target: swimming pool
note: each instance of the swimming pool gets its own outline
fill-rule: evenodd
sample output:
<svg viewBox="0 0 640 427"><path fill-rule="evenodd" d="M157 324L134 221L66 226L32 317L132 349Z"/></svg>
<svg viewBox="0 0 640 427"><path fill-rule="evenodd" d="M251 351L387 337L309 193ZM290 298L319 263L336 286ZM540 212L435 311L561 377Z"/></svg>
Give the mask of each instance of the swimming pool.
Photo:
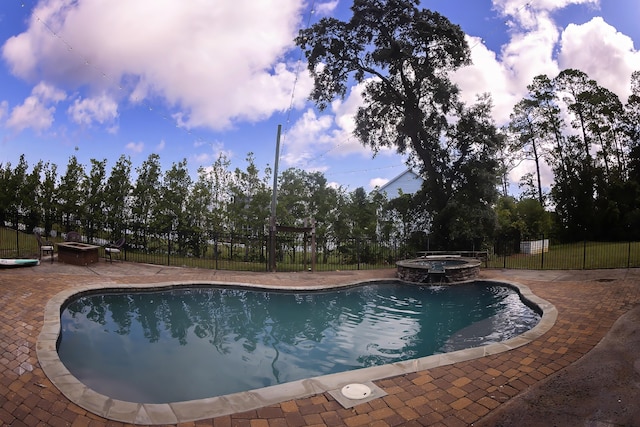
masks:
<svg viewBox="0 0 640 427"><path fill-rule="evenodd" d="M152 294L145 292L147 296L151 294L155 302L151 304L142 304L146 309L134 315L149 325L159 326L158 322L150 321L161 312L170 321L155 328L140 329L137 333L146 340L159 340L163 329L177 341L177 347L181 346L180 341L191 341L196 335L201 335L209 340L207 345L222 353L226 352L235 355L243 354L246 358L254 352L258 355L253 362L260 360L270 366L271 372L279 372L282 377L274 382L272 378L258 386L274 384L283 381L287 383L248 392L235 393L217 398L207 398L203 395L199 396L190 396L185 399L196 399L182 404L174 402L185 398L169 397L170 405L154 404L142 404L146 398L139 399L123 396L113 396L111 390L98 390L91 384L92 378L82 380L83 374L74 374L73 369L67 370L66 366L56 359L53 352L57 352L58 346L54 345L59 339L61 354L68 340L64 334L60 335L60 328L67 328L75 323L60 317L61 307L73 307L74 303L79 305L72 310L77 318L84 316L96 319L105 319L109 316L120 320L109 326L103 320L99 320L88 336L92 337L104 333L104 329L111 329L117 335L123 335L124 329L133 328L130 315L126 315L120 309L110 310L108 304L98 303L84 303L95 296L98 289L90 287L79 293L72 291L63 292L51 301L47 311L45 323L38 345L38 355L43 368L54 384L77 403L86 408L108 418L129 422L137 420L149 423L152 417L160 423L167 423L196 419L240 411L245 408L237 405L238 399L252 407L259 407L288 398L314 394L324 391L353 379L367 378L372 380L424 369L431 367L500 352L523 344L550 326L549 321L553 322L556 318L550 319L548 315L553 307L531 294L526 287L513 286L505 288L502 284L487 282L465 289L466 285L432 288L431 298L437 298L449 289L457 288L460 293L477 293L480 288L508 289L511 297L521 303L521 294L527 300L536 304L547 316L546 322L544 313L541 322L530 331L516 337L512 335L496 336L494 331L485 335L484 339L471 345L485 345L466 350L443 354L438 352L457 348L455 346L469 338L463 333L476 326L491 323L495 320L495 313L488 316L491 321L481 320L488 318L476 315L462 316L459 313L473 313L469 308L455 308L450 305L446 307L447 311L459 310L451 331L463 331L462 335L453 337L449 334L432 345L431 354L435 348L436 355L425 357L425 353L405 344L416 339L402 333L396 336L382 332L389 331L421 331L428 335L414 320L420 310L416 309L426 304L413 296L407 297L404 292L410 290L410 286L398 283L386 284L387 290L383 292L378 291L380 285L368 284L339 290L344 293L364 292L357 298L357 310L352 307L345 311L336 310L336 301L342 298L329 297L330 293L325 292L301 293L277 293L260 290L250 290L245 288L225 289L217 288L218 300L226 293L225 300L232 296L243 302L238 305L246 318L248 312L245 308L257 302L247 303L247 295L253 293L260 297L256 300L264 302L262 310L249 316L259 316L270 321L261 323L262 328L258 331L253 327L254 336L262 336L263 340L242 338L237 333L230 339L218 341L218 347L212 334L215 330L202 324L197 325L182 314L173 316L161 308L159 312L156 308L151 308L156 304L165 308L165 303L158 303L159 294L157 291L163 288L170 288L174 291L172 298L183 301L188 300L195 294L201 294L204 289L200 286L178 296L175 292L180 287L175 284L159 285L147 285L154 291ZM323 361L331 360L333 365L339 366L338 372L342 369L356 369L344 374L326 374L326 372L302 370L302 374L286 373L282 368L296 358L306 358L306 354L295 356L289 351L297 346L308 352L318 351L315 343L313 335L320 337L325 336L328 343L350 343L353 347L371 350L367 357L354 357L364 360L362 365L355 364L342 354L327 357L326 353L319 359ZM277 309L266 305L272 304L273 295L279 294L291 299L284 306L299 305L305 309L301 311L313 311L325 313L319 324L310 324L296 316L289 310ZM364 330L361 322L356 322L348 333L339 328L331 334L325 327L333 318L343 316L348 320L357 311L373 319L373 332ZM104 289L100 290L102 298L115 296L114 292L123 296L123 292L127 292L125 299L131 305L131 298L140 298L142 294L137 292L143 290L145 286L133 285L126 290L109 289L104 295ZM395 323L391 326L382 327L378 314L372 314L373 306L380 306L380 300L392 301L391 306L387 306L382 310L394 314L393 319ZM285 328L280 330L274 328L276 323L283 324L281 317L290 317L293 324L305 325L310 334L304 337ZM190 302L183 307L198 319L203 319L200 314L195 315L194 302ZM206 402L205 408L199 412L193 410L194 402ZM112 379L113 383L120 382L109 375L104 376L99 382L107 383L107 388L112 386L106 378ZM123 348L123 344L111 346L111 350L105 352L106 359L110 357L114 349ZM149 412L152 408L157 412L158 408L164 408L161 415L157 414L150 418ZM232 376L237 375L239 368L224 369ZM184 413L180 414L180 408L185 405L189 407L188 416ZM276 338L281 343L285 343L283 347L272 346ZM484 311L486 303L475 304L480 311ZM409 313L409 320L403 320L397 314L405 314ZM92 359L88 350L82 353L83 358ZM536 323L539 318L536 313L532 322L525 329ZM57 319L50 318L57 306ZM519 289L520 295L514 293L512 289ZM215 402L225 403L215 408ZM228 318L230 311L221 313ZM270 354L263 351L268 348L272 349ZM416 307L407 304L419 302ZM236 351L244 347L245 353ZM171 384L168 388L181 388ZM225 349L225 342L232 345ZM531 310L529 306L522 304L526 309ZM192 335L184 332L191 329ZM507 340L500 343L495 342L503 339ZM522 331L514 330L516 335ZM419 287L423 291L428 287ZM359 365L366 368L357 369ZM206 394L213 395L209 390ZM196 366L186 362L191 367ZM337 372L335 369L327 372ZM191 295L188 299L184 295ZM398 360L391 358L398 356ZM160 401L168 399L163 397ZM452 323L450 321L440 323ZM274 359L276 368L274 371Z"/></svg>

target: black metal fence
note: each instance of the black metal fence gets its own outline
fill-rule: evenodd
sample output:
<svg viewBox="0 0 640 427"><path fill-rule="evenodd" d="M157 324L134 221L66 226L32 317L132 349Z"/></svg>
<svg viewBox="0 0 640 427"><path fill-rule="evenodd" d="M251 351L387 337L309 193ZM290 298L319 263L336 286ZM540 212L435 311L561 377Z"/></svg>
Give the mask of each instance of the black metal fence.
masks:
<svg viewBox="0 0 640 427"><path fill-rule="evenodd" d="M592 241L582 240L571 242L559 242L552 236L541 235L521 240L503 240L495 242L489 253L488 259L486 263L486 267L513 269L578 269L629 268L640 267L640 242L634 241Z"/></svg>
<svg viewBox="0 0 640 427"><path fill-rule="evenodd" d="M99 255L105 257L104 246L123 236L126 240L122 258L127 261L160 265L240 271L270 271L269 253L270 243L268 233L234 233L210 231L204 233L166 232L141 229L128 231L122 236L107 232L95 233L90 236L78 229L84 242L100 246ZM484 267L512 269L566 269L629 268L640 267L640 242L634 241L616 242L596 242L583 240L569 243L558 242L554 237L543 235L521 240L500 240L485 250L474 249L473 253L482 258ZM347 237L343 239L316 237L316 249L313 253L310 234L279 232L276 237L276 271L310 271L360 270L393 267L396 261L427 253L421 248L414 248L397 241L383 242L373 239ZM26 230L19 220L0 227L0 258L24 258L37 257L40 252L32 230ZM55 229L47 238L56 244L65 241L65 233Z"/></svg>
<svg viewBox="0 0 640 427"><path fill-rule="evenodd" d="M141 229L127 231L124 236L117 236L107 232L87 234L78 228L82 242L99 246L99 256L105 257L104 247L121 237L126 240L121 258L127 261L160 265L242 271L267 271L271 269L269 260L270 236L266 233L233 233L214 231L195 233ZM276 239L276 271L309 271L313 268L318 271L353 270L382 268L394 265L396 261L415 251L402 248L395 242L382 242L372 239L348 237L343 239L316 238L316 248L313 252L310 234L278 232ZM28 231L19 223L0 226L0 258L19 258L38 257L39 249L33 231L45 232L40 229ZM55 230L45 238L55 243L64 242L67 233Z"/></svg>

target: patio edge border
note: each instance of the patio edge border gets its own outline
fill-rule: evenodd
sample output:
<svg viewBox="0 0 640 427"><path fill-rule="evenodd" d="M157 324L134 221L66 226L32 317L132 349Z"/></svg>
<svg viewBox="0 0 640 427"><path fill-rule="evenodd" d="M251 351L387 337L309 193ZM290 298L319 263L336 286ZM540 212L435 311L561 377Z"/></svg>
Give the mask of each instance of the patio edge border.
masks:
<svg viewBox="0 0 640 427"><path fill-rule="evenodd" d="M504 280L478 279L477 282L505 285L515 288L524 301L542 311L541 321L531 330L503 342L384 365L364 368L284 383L263 388L221 396L188 401L160 404L146 404L117 400L96 392L85 385L72 375L60 360L57 351L57 343L60 332L60 318L62 307L70 298L79 294L110 290L133 291L199 285L229 286L275 290L298 291L308 291L357 286L391 279L376 279L333 285L283 287L268 285L203 280L139 284L106 284L86 285L62 291L50 299L45 306L43 327L37 341L36 350L38 360L45 374L64 396L77 405L101 417L126 423L155 425L187 422L217 417L247 411L293 399L303 398L330 391L350 383L373 381L408 374L500 353L525 345L540 337L553 327L558 317L558 311L554 305L536 295L525 285Z"/></svg>

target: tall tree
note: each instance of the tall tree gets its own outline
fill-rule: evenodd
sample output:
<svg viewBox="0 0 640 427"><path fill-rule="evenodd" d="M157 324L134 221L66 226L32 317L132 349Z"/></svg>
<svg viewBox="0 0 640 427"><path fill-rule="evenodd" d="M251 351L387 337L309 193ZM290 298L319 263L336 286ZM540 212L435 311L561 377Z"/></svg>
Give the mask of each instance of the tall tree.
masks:
<svg viewBox="0 0 640 427"><path fill-rule="evenodd" d="M469 107L459 106L457 111L458 121L450 126L447 136L447 142L456 149L450 149L448 161L451 165L443 171L443 176L449 196L443 203L433 198L431 188L433 184L427 180L423 185L426 194L425 205L428 212L433 212L431 233L437 245L444 249L463 249L483 247L493 235L496 227L496 218L493 208L498 198L499 171L500 165L497 156L504 142L504 137L499 134L491 116L491 100L487 95L479 98L477 103Z"/></svg>
<svg viewBox="0 0 640 427"><path fill-rule="evenodd" d="M5 222L10 220L10 206L16 193L12 186L12 170L11 163L9 162L3 164L0 163L0 226L5 226Z"/></svg>
<svg viewBox="0 0 640 427"><path fill-rule="evenodd" d="M615 179L624 177L626 169L626 158L621 138L622 133L623 106L617 95L611 91L597 84L590 92L583 94L583 99L587 106L587 128L597 144L597 153L596 157L604 171L606 177Z"/></svg>
<svg viewBox="0 0 640 427"><path fill-rule="evenodd" d="M37 163L30 173L27 172L29 168L24 155L21 155L18 163L14 170L11 170L10 163L7 164L6 171L2 173L3 189L3 193L0 200L4 203L3 207L10 220L15 223L16 227L21 223L26 229L30 231L39 224L40 214L40 209L38 205L38 195L40 184L40 174L42 170L42 162Z"/></svg>
<svg viewBox="0 0 640 427"><path fill-rule="evenodd" d="M214 225L214 207L212 177L211 171L203 167L198 167L198 178L189 193L186 208L186 222L189 232L187 243L195 256L205 255L207 246L206 244L208 231L211 231Z"/></svg>
<svg viewBox="0 0 640 427"><path fill-rule="evenodd" d="M539 75L534 78L532 83L527 86L529 93L529 99L535 104L535 115L538 119L538 129L540 132L540 136L544 142L542 146L549 146L542 151L548 163L557 166L557 172L562 176L566 175L564 168L566 154L564 149L565 139L564 130L566 126L562 116L558 98L555 88L554 81L545 75Z"/></svg>
<svg viewBox="0 0 640 427"><path fill-rule="evenodd" d="M362 87L363 104L357 111L355 134L363 144L370 147L376 152L384 147L395 147L400 154L409 154L420 167L421 173L429 184L428 193L429 201L425 206L433 216L440 215L466 178L454 176L461 172L471 172L475 169L462 167L477 151L476 146L483 143L496 144L495 135L476 138L473 142L474 150L469 150L472 134L461 137L460 128L449 123L450 116L464 120L470 110L477 114L480 109L465 109L459 101L458 89L449 78L450 72L470 63L469 49L462 30L440 14L426 9L418 9L418 0L353 0L351 19L346 22L326 17L308 29L301 30L296 42L306 54L309 70L314 80L314 88L311 97L322 110L336 97L346 97L348 86L354 82ZM466 199L459 197L460 208L465 210ZM496 185L496 178L490 178L491 185ZM441 229L438 233L450 234L448 230ZM475 199L476 193L467 193ZM446 226L444 219L440 224Z"/></svg>
<svg viewBox="0 0 640 427"><path fill-rule="evenodd" d="M136 171L138 175L131 194L132 202L132 223L135 233L134 238L139 245L144 248L148 248L148 233L150 228L156 225L156 219L157 209L161 195L161 168L159 155L154 153L150 155ZM153 230L157 233L161 230Z"/></svg>
<svg viewBox="0 0 640 427"><path fill-rule="evenodd" d="M83 211L84 227L89 241L92 241L95 236L97 231L102 230L104 225L105 180L106 178L106 159L99 161L95 159L91 159L91 169L86 179L83 183L82 189L85 194L84 213Z"/></svg>
<svg viewBox="0 0 640 427"><path fill-rule="evenodd" d="M351 235L355 237L364 237L370 239L374 238L376 234L377 217L376 206L373 200L366 192L363 187L359 187L349 194L349 203L347 206L347 211L351 220L350 229Z"/></svg>
<svg viewBox="0 0 640 427"><path fill-rule="evenodd" d="M23 196L23 186L26 181L28 166L24 155L21 155L18 163L12 171L11 164L7 162L6 177L6 185L4 197L3 196L7 214L7 219L14 223L16 228L18 227L20 220L19 216L22 214Z"/></svg>
<svg viewBox="0 0 640 427"><path fill-rule="evenodd" d="M259 259L263 262L265 254L263 250L262 242L258 242L256 238L262 235L267 225L270 213L271 193L269 185L270 169L266 168L262 176L259 169L255 164L254 154L250 152L246 158L247 165L246 170L236 168L229 188L231 200L228 210L233 231L237 233L242 233L242 238L249 240L243 245L244 252L243 259L247 261Z"/></svg>
<svg viewBox="0 0 640 427"><path fill-rule="evenodd" d="M262 232L267 224L271 199L271 192L268 185L270 173L270 170L266 169L263 177L260 176L260 172L255 163L254 153L248 153L246 158L247 164L246 172L238 168L234 172L234 177L230 187L233 201L229 208L234 226L235 231L241 231L249 235L254 236Z"/></svg>
<svg viewBox="0 0 640 427"><path fill-rule="evenodd" d="M71 231L80 226L80 222L83 215L85 203L85 195L82 189L86 179L87 179L84 166L80 164L75 156L71 156L69 160L65 173L61 178L57 193L59 211L63 221L64 230L67 232Z"/></svg>
<svg viewBox="0 0 640 427"><path fill-rule="evenodd" d="M393 233L399 242L403 243L408 241L413 233L428 229L420 219L420 214L422 210L416 206L416 201L412 194L407 194L400 192L397 197L390 199L385 207L384 214L378 216L383 218L383 231L384 225L388 224L388 234ZM388 222L384 220L386 212L390 213ZM421 248L429 250L429 248Z"/></svg>
<svg viewBox="0 0 640 427"><path fill-rule="evenodd" d="M622 127L629 151L629 176L636 177L640 176L640 71L633 71L631 81L631 93L624 107L623 123Z"/></svg>
<svg viewBox="0 0 640 427"><path fill-rule="evenodd" d="M585 96L597 86L596 82L590 79L587 74L579 70L573 69L567 69L560 72L554 80L554 84L556 91L562 95L562 99L570 112L575 116L570 125L578 131L581 136L583 145L583 152L581 157L590 162L592 157L591 152L591 147L592 139L588 132L587 116L588 112L588 105L585 104Z"/></svg>
<svg viewBox="0 0 640 427"><path fill-rule="evenodd" d="M310 206L310 201L313 193L307 184L307 172L299 169L291 168L282 172L278 178L277 209L276 216L280 224L284 225L302 227L304 220L311 217Z"/></svg>
<svg viewBox="0 0 640 427"><path fill-rule="evenodd" d="M25 176L25 179L19 191L19 198L21 201L21 214L24 218L26 230L31 231L41 223L42 213L39 196L41 192L41 175L43 168L43 162L39 161L32 169L30 173Z"/></svg>
<svg viewBox="0 0 640 427"><path fill-rule="evenodd" d="M188 221L187 213L186 209L192 185L192 181L187 168L187 160L184 158L181 162L173 163L171 169L165 172L161 192L161 198L158 215L159 223L161 229L166 230L176 231L178 239L178 250L181 254L186 255L186 240L190 233L190 225Z"/></svg>
<svg viewBox="0 0 640 427"><path fill-rule="evenodd" d="M623 129L627 142L629 162L629 178L640 186L640 71L635 71L632 73L631 86L631 93L624 107Z"/></svg>
<svg viewBox="0 0 640 427"><path fill-rule="evenodd" d="M132 166L130 158L122 155L114 165L108 178L105 187L105 220L107 227L111 232L111 240L115 241L122 237L127 228L127 221L131 214L129 205L132 186L131 179L131 170Z"/></svg>
<svg viewBox="0 0 640 427"><path fill-rule="evenodd" d="M509 153L523 160L530 160L534 162L535 170L535 188L537 198L541 206L544 206L544 199L541 178L541 170L543 159L543 150L542 143L543 137L537 112L537 103L534 99L524 98L516 104L510 118L509 128L510 136Z"/></svg>
<svg viewBox="0 0 640 427"><path fill-rule="evenodd" d="M230 225L230 221L228 212L228 208L231 200L230 188L233 177L233 172L229 170L230 160L222 153L208 170L208 177L207 181L212 195L211 206L211 223L210 227L214 232L229 231Z"/></svg>
<svg viewBox="0 0 640 427"><path fill-rule="evenodd" d="M57 181L57 165L48 163L43 166L43 173L44 177L39 195L39 204L42 208L43 222L45 234L49 236L53 228L54 223L58 221L56 201Z"/></svg>

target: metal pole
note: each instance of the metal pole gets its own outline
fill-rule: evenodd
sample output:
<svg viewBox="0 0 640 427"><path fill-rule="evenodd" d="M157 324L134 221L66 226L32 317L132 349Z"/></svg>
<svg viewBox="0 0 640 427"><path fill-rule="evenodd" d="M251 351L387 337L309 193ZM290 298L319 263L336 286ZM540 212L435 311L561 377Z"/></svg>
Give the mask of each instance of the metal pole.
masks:
<svg viewBox="0 0 640 427"><path fill-rule="evenodd" d="M15 235L16 239L16 249L17 253L15 257L18 258L20 257L20 249L19 238L20 232L19 234L20 226L19 224L20 220L20 216L18 212L16 212L16 221L15 219L16 233Z"/></svg>
<svg viewBox="0 0 640 427"><path fill-rule="evenodd" d="M311 266L312 272L316 272L316 257L317 253L316 246L316 239L315 218L311 219L311 225L312 229L311 233Z"/></svg>
<svg viewBox="0 0 640 427"><path fill-rule="evenodd" d="M279 124L277 128L277 132L276 149L274 166L273 189L272 194L271 213L269 230L270 240L270 249L269 254L271 271L276 272L276 216L277 194L277 187L278 171L281 130L281 125Z"/></svg>
<svg viewBox="0 0 640 427"><path fill-rule="evenodd" d="M544 269L544 261L545 243L545 236L543 232L541 235L542 244L541 261L541 270Z"/></svg>

